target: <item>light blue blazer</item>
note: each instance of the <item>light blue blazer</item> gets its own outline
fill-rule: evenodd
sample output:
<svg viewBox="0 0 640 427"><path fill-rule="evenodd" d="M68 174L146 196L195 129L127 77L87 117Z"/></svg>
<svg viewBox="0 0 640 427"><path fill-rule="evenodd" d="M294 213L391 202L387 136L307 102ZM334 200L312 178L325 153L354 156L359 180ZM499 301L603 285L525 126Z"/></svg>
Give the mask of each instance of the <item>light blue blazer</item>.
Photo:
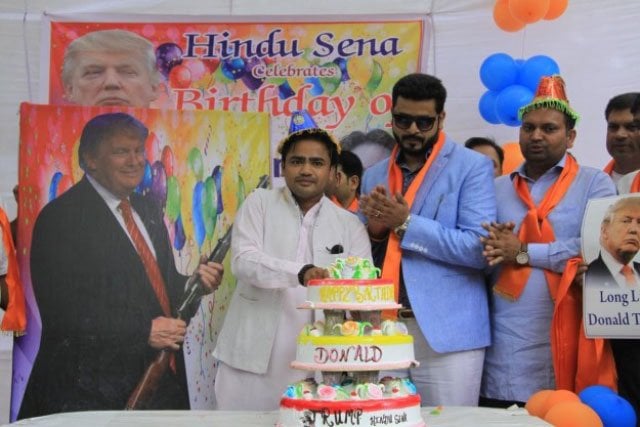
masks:
<svg viewBox="0 0 640 427"><path fill-rule="evenodd" d="M409 299L417 321L430 346L437 352L450 352L481 348L490 345L490 330L487 291L483 271L486 266L479 237L485 233L480 223L494 221L496 217L496 203L492 163L489 158L459 145L447 138L443 147L427 173L411 207L411 221L401 242L402 256L402 271ZM363 177L362 194L368 194L377 185L382 184L388 189L388 158L368 168Z"/></svg>

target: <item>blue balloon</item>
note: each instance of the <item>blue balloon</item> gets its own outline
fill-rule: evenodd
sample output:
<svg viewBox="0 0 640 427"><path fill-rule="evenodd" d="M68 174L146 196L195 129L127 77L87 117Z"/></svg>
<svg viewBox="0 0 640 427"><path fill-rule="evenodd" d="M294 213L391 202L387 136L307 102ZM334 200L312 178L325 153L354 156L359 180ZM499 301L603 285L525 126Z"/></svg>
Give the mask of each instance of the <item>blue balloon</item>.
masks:
<svg viewBox="0 0 640 427"><path fill-rule="evenodd" d="M145 167L143 177L141 181L138 185L135 190L138 194L145 195L150 191L153 181L153 171L151 166L149 162L145 160Z"/></svg>
<svg viewBox="0 0 640 427"><path fill-rule="evenodd" d="M518 126L522 123L518 118L518 112L519 108L531 102L533 98L533 92L524 86L516 85L512 85L500 91L500 92L496 99L496 113L501 122L509 126Z"/></svg>
<svg viewBox="0 0 640 427"><path fill-rule="evenodd" d="M223 173L222 166L218 165L213 168L211 176L214 180L215 186L217 193L217 215L221 214L224 210L223 202L222 197L221 191L222 185L221 181L222 177L222 171Z"/></svg>
<svg viewBox="0 0 640 427"><path fill-rule="evenodd" d="M603 427L635 427L637 418L633 407L629 402L616 394L612 393L600 393L598 399L594 399L591 403L587 404L590 407L597 413L603 423Z"/></svg>
<svg viewBox="0 0 640 427"><path fill-rule="evenodd" d="M600 385L594 385L584 388L578 395L581 401L586 405L591 406L590 403L594 401L599 399L602 394L615 394L614 390L606 386Z"/></svg>
<svg viewBox="0 0 640 427"><path fill-rule="evenodd" d="M63 175L62 173L58 171L59 172L55 172L51 179L50 185L49 187L48 200L49 202L55 199L57 194L57 189L60 181Z"/></svg>
<svg viewBox="0 0 640 427"><path fill-rule="evenodd" d="M341 82L349 81L350 77L347 70L347 60L341 57L338 57L333 60L334 63L338 65L341 71Z"/></svg>
<svg viewBox="0 0 640 427"><path fill-rule="evenodd" d="M198 181L195 186L193 191L192 208L192 215L194 227L194 237L199 247L201 247L206 235L205 223L204 222L202 205L205 194L205 188L203 182Z"/></svg>
<svg viewBox="0 0 640 427"><path fill-rule="evenodd" d="M241 58L234 58L230 60L224 60L221 65L221 71L225 77L231 80L237 80L241 78L246 72L245 65L245 61Z"/></svg>
<svg viewBox="0 0 640 427"><path fill-rule="evenodd" d="M184 246L186 242L186 237L184 229L182 222L181 216L178 216L174 224L174 229L175 233L174 238L173 245L176 250L181 250Z"/></svg>
<svg viewBox="0 0 640 427"><path fill-rule="evenodd" d="M480 114L484 120L492 124L499 124L501 123L500 119L497 114L496 107L496 99L500 92L494 91L486 91L481 97L479 101L478 106Z"/></svg>
<svg viewBox="0 0 640 427"><path fill-rule="evenodd" d="M550 57L543 55L538 55L531 57L524 62L518 74L517 83L528 88L535 93L539 84L541 77L554 75L561 73L558 64Z"/></svg>
<svg viewBox="0 0 640 427"><path fill-rule="evenodd" d="M497 91L501 90L516 83L516 80L518 76L518 69L515 60L507 54L503 53L497 53L489 56L483 61L479 72L481 81L487 89Z"/></svg>

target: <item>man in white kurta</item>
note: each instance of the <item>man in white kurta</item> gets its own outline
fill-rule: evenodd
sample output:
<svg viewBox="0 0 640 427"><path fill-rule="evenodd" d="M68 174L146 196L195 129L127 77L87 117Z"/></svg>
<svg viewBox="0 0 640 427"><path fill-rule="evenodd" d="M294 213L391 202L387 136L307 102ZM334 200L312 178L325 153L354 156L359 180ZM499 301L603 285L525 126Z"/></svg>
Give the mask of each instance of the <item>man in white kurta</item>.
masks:
<svg viewBox="0 0 640 427"><path fill-rule="evenodd" d="M278 408L280 399L289 384L310 376L315 373L294 370L289 366L296 356L296 339L305 323L311 322L312 315L310 311L295 308L306 300L306 283L313 278L329 277L326 267L338 257L356 256L371 259L369 238L364 227L355 215L337 206L323 195L330 173L335 173L338 149L332 137L321 129L313 128L292 133L281 145L282 163L287 187L269 190L256 190L245 200L235 219L232 237L232 271L238 282L213 355L221 362L216 376L215 391L219 410L274 410ZM342 247L342 253L333 253L337 247Z"/></svg>

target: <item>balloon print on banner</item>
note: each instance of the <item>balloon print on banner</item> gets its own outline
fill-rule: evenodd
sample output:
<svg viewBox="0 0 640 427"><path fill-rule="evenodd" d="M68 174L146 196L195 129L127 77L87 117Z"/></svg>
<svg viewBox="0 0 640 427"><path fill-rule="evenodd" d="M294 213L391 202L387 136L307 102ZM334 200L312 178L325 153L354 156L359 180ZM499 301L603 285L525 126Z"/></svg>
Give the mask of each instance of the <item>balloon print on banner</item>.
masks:
<svg viewBox="0 0 640 427"><path fill-rule="evenodd" d="M49 189L48 201L52 201L63 193L67 190L73 185L73 181L71 177L62 173L58 171L54 173L52 177L50 182Z"/></svg>
<svg viewBox="0 0 640 427"><path fill-rule="evenodd" d="M479 72L480 79L488 90L480 97L478 104L479 113L486 122L493 124L504 124L510 126L519 126L521 122L518 118L518 109L532 101L541 77L560 73L559 65L550 57L543 55L536 55L526 60L522 59L515 59L505 53L496 53L487 57L481 65Z"/></svg>
<svg viewBox="0 0 640 427"><path fill-rule="evenodd" d="M563 14L568 6L568 0L497 0L494 5L493 15L494 21L499 28L508 32L516 32L523 28L528 24L534 23L542 19L547 20L552 20L557 18Z"/></svg>
<svg viewBox="0 0 640 427"><path fill-rule="evenodd" d="M156 62L158 69L165 78L168 78L172 68L182 63L183 50L176 43L163 43L156 48Z"/></svg>

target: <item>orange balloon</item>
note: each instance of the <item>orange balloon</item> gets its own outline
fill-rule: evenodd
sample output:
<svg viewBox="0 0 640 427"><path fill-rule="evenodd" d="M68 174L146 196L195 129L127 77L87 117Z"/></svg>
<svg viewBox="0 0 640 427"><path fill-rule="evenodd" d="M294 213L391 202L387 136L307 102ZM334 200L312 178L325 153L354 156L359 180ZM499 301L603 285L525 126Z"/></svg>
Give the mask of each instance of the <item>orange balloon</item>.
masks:
<svg viewBox="0 0 640 427"><path fill-rule="evenodd" d="M541 390L531 395L525 405L525 409L527 410L530 415L540 417L538 418L543 418L545 414L541 409L546 408L545 403L547 399L555 390L544 389L546 390Z"/></svg>
<svg viewBox="0 0 640 427"><path fill-rule="evenodd" d="M544 18L549 9L550 0L509 0L509 9L512 16L525 23L532 23Z"/></svg>
<svg viewBox="0 0 640 427"><path fill-rule="evenodd" d="M504 152L504 158L503 165L502 169L503 175L509 174L515 170L524 162L524 158L520 149L519 143L517 142L508 142L502 145L502 148Z"/></svg>
<svg viewBox="0 0 640 427"><path fill-rule="evenodd" d="M574 393L568 390L556 390L549 395L541 409L545 415L554 407L558 404L562 402L580 402L580 398Z"/></svg>
<svg viewBox="0 0 640 427"><path fill-rule="evenodd" d="M509 0L497 0L494 6L493 14L494 20L497 26L501 29L508 32L515 32L521 29L525 26L525 23L517 19L513 16L509 10Z"/></svg>
<svg viewBox="0 0 640 427"><path fill-rule="evenodd" d="M549 8L546 14L543 19L548 20L552 20L557 18L564 13L568 6L568 0L550 0Z"/></svg>
<svg viewBox="0 0 640 427"><path fill-rule="evenodd" d="M578 401L566 401L557 404L550 409L544 419L555 427L603 427L603 423L595 411L588 406Z"/></svg>

